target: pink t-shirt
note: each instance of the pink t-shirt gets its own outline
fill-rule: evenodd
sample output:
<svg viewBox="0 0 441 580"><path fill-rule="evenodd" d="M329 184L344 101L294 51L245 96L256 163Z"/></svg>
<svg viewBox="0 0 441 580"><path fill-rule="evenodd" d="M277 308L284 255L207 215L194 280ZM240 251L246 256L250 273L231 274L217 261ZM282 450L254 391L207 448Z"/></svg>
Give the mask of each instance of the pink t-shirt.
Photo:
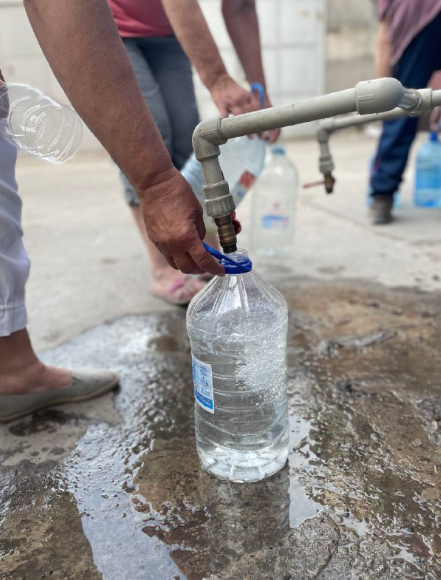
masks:
<svg viewBox="0 0 441 580"><path fill-rule="evenodd" d="M392 49L392 64L395 65L409 44L441 11L441 0L378 0L378 15L380 19L386 18L389 24L389 30Z"/></svg>
<svg viewBox="0 0 441 580"><path fill-rule="evenodd" d="M173 34L173 30L164 10L161 0L108 0L111 9L121 37L161 37Z"/></svg>

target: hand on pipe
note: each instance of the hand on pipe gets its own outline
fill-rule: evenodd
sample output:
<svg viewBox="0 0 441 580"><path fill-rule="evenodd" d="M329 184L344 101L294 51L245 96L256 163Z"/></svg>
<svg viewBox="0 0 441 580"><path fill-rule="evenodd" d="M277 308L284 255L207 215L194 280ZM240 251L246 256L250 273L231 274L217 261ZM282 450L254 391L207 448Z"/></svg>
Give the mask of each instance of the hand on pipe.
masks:
<svg viewBox="0 0 441 580"><path fill-rule="evenodd" d="M202 244L202 240L205 236L205 229L202 209L191 188L187 182L176 169L172 168L160 176L160 180L146 190L138 192L147 233L160 252L166 257L168 263L174 268L188 274L200 274L205 272L222 277L225 273L223 267L207 252Z"/></svg>

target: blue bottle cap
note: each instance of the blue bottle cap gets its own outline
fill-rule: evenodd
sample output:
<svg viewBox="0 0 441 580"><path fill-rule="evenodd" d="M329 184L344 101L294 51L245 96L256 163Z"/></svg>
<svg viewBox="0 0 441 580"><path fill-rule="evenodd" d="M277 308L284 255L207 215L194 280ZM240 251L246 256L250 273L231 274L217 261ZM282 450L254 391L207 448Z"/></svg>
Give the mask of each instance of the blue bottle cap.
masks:
<svg viewBox="0 0 441 580"><path fill-rule="evenodd" d="M219 262L224 268L226 274L242 274L247 273L252 271L252 263L250 259L245 255L239 260L235 260L226 255L223 254L205 243L203 243L206 250L212 255L217 258Z"/></svg>
<svg viewBox="0 0 441 580"><path fill-rule="evenodd" d="M280 145L274 145L273 147L272 145L271 151L273 155L285 155L286 153L286 151L284 147Z"/></svg>
<svg viewBox="0 0 441 580"><path fill-rule="evenodd" d="M435 131L431 131L430 136L430 142L439 142L438 135L439 134Z"/></svg>

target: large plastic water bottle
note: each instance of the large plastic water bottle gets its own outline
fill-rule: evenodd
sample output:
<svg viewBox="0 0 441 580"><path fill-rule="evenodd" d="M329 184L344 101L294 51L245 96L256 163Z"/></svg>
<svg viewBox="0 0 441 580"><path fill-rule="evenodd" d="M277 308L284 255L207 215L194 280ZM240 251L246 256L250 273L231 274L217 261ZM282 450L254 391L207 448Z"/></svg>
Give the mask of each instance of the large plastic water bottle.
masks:
<svg viewBox="0 0 441 580"><path fill-rule="evenodd" d="M250 247L253 256L257 258L292 257L293 253L296 204L298 181L298 176L296 168L286 155L283 147L277 145L272 147L263 171L252 192Z"/></svg>
<svg viewBox="0 0 441 580"><path fill-rule="evenodd" d="M34 88L20 84L0 84L0 132L15 146L24 150L51 163L62 163L71 159L78 149L82 139L83 129L81 120L74 110L69 107L60 105Z"/></svg>
<svg viewBox="0 0 441 580"><path fill-rule="evenodd" d="M236 207L239 205L262 171L265 162L266 148L266 142L256 136L250 137L240 137L231 139L225 144L220 146L220 155L219 160L224 176L230 187ZM205 183L201 165L193 153L180 172L189 183L200 203L204 206L203 187Z"/></svg>
<svg viewBox="0 0 441 580"><path fill-rule="evenodd" d="M438 139L437 132L431 132L428 141L421 146L417 154L416 161L414 200L415 205L426 207L441 207L441 144Z"/></svg>
<svg viewBox="0 0 441 580"><path fill-rule="evenodd" d="M242 273L234 266L223 263L226 270L226 277L213 279L191 302L187 314L187 328L191 345L195 398L196 439L199 456L204 468L219 478L239 482L258 481L273 474L283 467L287 460L289 440L286 382L287 305L282 295L255 272ZM240 250L227 256L243 264L248 261L246 252Z"/></svg>

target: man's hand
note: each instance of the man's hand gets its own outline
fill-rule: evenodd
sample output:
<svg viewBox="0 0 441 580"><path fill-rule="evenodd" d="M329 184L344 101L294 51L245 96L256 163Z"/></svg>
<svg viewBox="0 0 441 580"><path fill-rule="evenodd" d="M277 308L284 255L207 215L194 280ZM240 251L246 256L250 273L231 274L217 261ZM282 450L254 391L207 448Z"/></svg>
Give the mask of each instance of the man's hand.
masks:
<svg viewBox="0 0 441 580"><path fill-rule="evenodd" d="M219 110L222 117L227 117L230 113L234 115L256 111L262 108L268 108L273 106L266 95L263 106L261 108L258 96L244 89L239 85L229 76L225 75L217 80L215 84L210 87L210 92L213 100ZM280 128L274 130L266 131L258 135L270 143L275 142L280 135Z"/></svg>
<svg viewBox="0 0 441 580"><path fill-rule="evenodd" d="M160 182L146 190L138 192L141 203L141 207L148 235L160 252L164 255L171 266L187 274L200 274L206 272L214 275L223 276L225 272L222 266L207 252L202 244L202 240L205 236L205 229L202 209L191 188L186 181L176 169L172 168L167 173L160 176Z"/></svg>
<svg viewBox="0 0 441 580"><path fill-rule="evenodd" d="M222 117L226 117L230 114L237 115L244 113L252 112L260 109L258 98L250 92L244 89L238 84L227 74L216 79L214 83L208 87L212 98L219 110Z"/></svg>

